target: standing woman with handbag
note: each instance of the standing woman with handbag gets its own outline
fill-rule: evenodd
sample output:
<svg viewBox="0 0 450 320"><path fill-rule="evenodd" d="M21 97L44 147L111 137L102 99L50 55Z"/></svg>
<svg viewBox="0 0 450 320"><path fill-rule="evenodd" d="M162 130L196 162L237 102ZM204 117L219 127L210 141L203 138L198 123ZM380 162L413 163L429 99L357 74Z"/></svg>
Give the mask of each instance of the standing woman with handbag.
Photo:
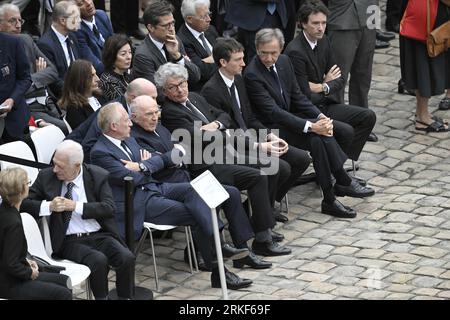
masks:
<svg viewBox="0 0 450 320"><path fill-rule="evenodd" d="M40 272L35 261L27 259L27 244L19 210L22 200L28 196L28 179L26 171L20 168L16 167L0 171L0 194L2 201L0 208L0 298L27 300L68 300L72 299L72 291L67 287L69 278L65 275L57 273L52 273Z"/></svg>
<svg viewBox="0 0 450 320"><path fill-rule="evenodd" d="M447 132L449 127L447 121L431 114L428 108L428 104L430 96L441 95L447 88L447 97L450 97L450 55L450 51L445 51L435 57L430 57L427 50L426 40L428 36L427 20L429 18L430 32L450 20L450 10L446 4L449 0L409 0L400 25L400 58L402 79L405 81L406 87L415 90L416 96L416 110L415 129L427 132Z"/></svg>

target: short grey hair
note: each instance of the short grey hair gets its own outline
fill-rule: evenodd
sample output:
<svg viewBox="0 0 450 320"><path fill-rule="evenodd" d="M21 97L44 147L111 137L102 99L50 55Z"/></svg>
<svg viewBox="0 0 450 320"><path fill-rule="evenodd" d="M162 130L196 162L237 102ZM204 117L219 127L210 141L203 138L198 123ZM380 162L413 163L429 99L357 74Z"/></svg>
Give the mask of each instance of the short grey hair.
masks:
<svg viewBox="0 0 450 320"><path fill-rule="evenodd" d="M65 140L59 144L56 148L55 153L62 153L66 155L67 155L70 164L74 165L78 164L82 164L84 159L84 155L82 147L80 144L72 140Z"/></svg>
<svg viewBox="0 0 450 320"><path fill-rule="evenodd" d="M74 1L68 0L66 1L59 1L55 4L53 8L52 19L53 22L57 22L60 18L67 18L69 14L68 10L70 6L75 6L77 11L79 11L79 9L77 5Z"/></svg>
<svg viewBox="0 0 450 320"><path fill-rule="evenodd" d="M120 121L120 117L121 117L120 113L115 111L119 108L123 108L122 104L118 102L113 102L107 104L100 109L98 114L97 117L97 123L102 133L107 133L110 129L112 123L117 123Z"/></svg>
<svg viewBox="0 0 450 320"><path fill-rule="evenodd" d="M0 5L0 22L3 22L5 14L8 11L12 11L21 13L20 12L20 10L18 6L14 4L9 3L5 3L5 4Z"/></svg>
<svg viewBox="0 0 450 320"><path fill-rule="evenodd" d="M209 9L210 5L210 1L208 0L183 0L181 7L181 13L185 21L188 16L196 16L196 9L200 6L207 5Z"/></svg>
<svg viewBox="0 0 450 320"><path fill-rule="evenodd" d="M258 31L255 36L255 45L256 49L257 49L259 45L264 44L270 42L274 39L278 40L279 44L280 44L280 48L283 48L285 43L284 36L281 30L277 28L265 28Z"/></svg>
<svg viewBox="0 0 450 320"><path fill-rule="evenodd" d="M159 67L154 76L155 83L158 88L163 88L169 79L170 78L181 78L187 81L188 79L188 73L185 67L182 65L171 63L166 63Z"/></svg>

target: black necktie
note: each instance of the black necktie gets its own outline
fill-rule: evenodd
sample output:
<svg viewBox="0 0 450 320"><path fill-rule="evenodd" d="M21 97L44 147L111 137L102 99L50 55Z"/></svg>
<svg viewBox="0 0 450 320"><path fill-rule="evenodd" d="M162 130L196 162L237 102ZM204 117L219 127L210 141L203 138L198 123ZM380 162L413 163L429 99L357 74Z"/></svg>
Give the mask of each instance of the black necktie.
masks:
<svg viewBox="0 0 450 320"><path fill-rule="evenodd" d="M315 47L313 48L315 49L312 49L314 57L317 59L317 54L318 50L317 47L317 43Z"/></svg>
<svg viewBox="0 0 450 320"><path fill-rule="evenodd" d="M69 57L70 63L71 64L73 63L74 59L73 52L71 46L71 41L69 37L67 37L66 40L66 45Z"/></svg>
<svg viewBox="0 0 450 320"><path fill-rule="evenodd" d="M134 159L133 155L131 151L125 143L124 141L120 141L122 142L120 143L122 147L128 156L130 160L134 161Z"/></svg>
<svg viewBox="0 0 450 320"><path fill-rule="evenodd" d="M101 37L100 34L99 30L98 29L94 23L93 26L93 32L95 36L99 41L103 46L104 42Z"/></svg>
<svg viewBox="0 0 450 320"><path fill-rule="evenodd" d="M275 81L278 87L280 93L282 94L282 89L280 80L277 73L274 68L274 66L271 66L269 69L271 75Z"/></svg>
<svg viewBox="0 0 450 320"><path fill-rule="evenodd" d="M72 211L66 211L62 213L62 214L64 226L64 231L66 232L69 225L71 219ZM71 200L73 200L72 190L75 185L73 182L69 182L67 185L67 192L65 193L64 198Z"/></svg>
<svg viewBox="0 0 450 320"><path fill-rule="evenodd" d="M209 56L210 56L212 52L211 51L207 43L206 39L204 35L204 33L201 33L199 37L202 42L204 48L208 55Z"/></svg>
<svg viewBox="0 0 450 320"><path fill-rule="evenodd" d="M166 61L169 62L171 61L171 56L169 52L168 52L165 43L162 48L164 52L166 57Z"/></svg>
<svg viewBox="0 0 450 320"><path fill-rule="evenodd" d="M242 116L242 112L239 106L235 91L235 84L234 81L230 88L231 101L232 103L233 111L235 115L235 119L241 129L245 130L247 129L246 125Z"/></svg>
<svg viewBox="0 0 450 320"><path fill-rule="evenodd" d="M186 102L186 106L194 115L208 125L209 121L189 100L188 99Z"/></svg>

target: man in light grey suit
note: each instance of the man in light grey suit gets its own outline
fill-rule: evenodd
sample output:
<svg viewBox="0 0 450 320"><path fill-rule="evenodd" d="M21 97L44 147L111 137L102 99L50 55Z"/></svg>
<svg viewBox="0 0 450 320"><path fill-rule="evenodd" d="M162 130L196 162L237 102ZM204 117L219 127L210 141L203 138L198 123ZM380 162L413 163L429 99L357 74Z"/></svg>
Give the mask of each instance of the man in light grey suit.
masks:
<svg viewBox="0 0 450 320"><path fill-rule="evenodd" d="M372 66L376 40L376 29L374 17L374 9L379 8L378 4L379 0L328 0L328 7L330 11L328 22L328 34L335 57L337 65L339 65L346 84L350 73L349 88L349 104L368 108L368 94L370 89L372 74ZM344 104L344 97L345 85L340 91L336 93L334 98ZM377 137L372 132L367 141L378 141Z"/></svg>
<svg viewBox="0 0 450 320"><path fill-rule="evenodd" d="M47 124L53 124L57 126L66 134L68 134L67 126L61 118L62 114L58 107L50 98L47 89L50 84L58 80L58 73L56 68L52 62L44 55L34 42L32 38L27 34L21 34L21 15L18 7L13 4L4 4L0 6L0 32L8 33L12 35L16 35L21 38L24 46L27 59L30 65L30 70L32 83L25 96L30 112L37 122L37 126L44 126Z"/></svg>

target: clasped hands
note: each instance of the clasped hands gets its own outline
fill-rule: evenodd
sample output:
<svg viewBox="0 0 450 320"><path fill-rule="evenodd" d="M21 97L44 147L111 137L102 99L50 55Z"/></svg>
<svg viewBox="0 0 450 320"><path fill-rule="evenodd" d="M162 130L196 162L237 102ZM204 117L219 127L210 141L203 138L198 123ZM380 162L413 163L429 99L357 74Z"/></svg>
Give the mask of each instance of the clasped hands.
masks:
<svg viewBox="0 0 450 320"><path fill-rule="evenodd" d="M56 196L50 203L49 208L51 212L57 212L74 211L76 207L76 202L72 200L65 198L61 196Z"/></svg>
<svg viewBox="0 0 450 320"><path fill-rule="evenodd" d="M319 135L331 137L333 136L333 120L321 114L321 118L316 122L311 124L311 131Z"/></svg>
<svg viewBox="0 0 450 320"><path fill-rule="evenodd" d="M289 146L287 142L279 137L272 133L270 133L267 137L267 142L259 143L258 145L261 150L273 156L277 156L277 157L281 156L287 152L289 148Z"/></svg>
<svg viewBox="0 0 450 320"><path fill-rule="evenodd" d="M140 172L140 170L139 163L128 160L121 159L122 162L127 169L136 172ZM140 149L140 153L141 161L143 161L151 158L151 156L152 156L150 152L144 149Z"/></svg>

